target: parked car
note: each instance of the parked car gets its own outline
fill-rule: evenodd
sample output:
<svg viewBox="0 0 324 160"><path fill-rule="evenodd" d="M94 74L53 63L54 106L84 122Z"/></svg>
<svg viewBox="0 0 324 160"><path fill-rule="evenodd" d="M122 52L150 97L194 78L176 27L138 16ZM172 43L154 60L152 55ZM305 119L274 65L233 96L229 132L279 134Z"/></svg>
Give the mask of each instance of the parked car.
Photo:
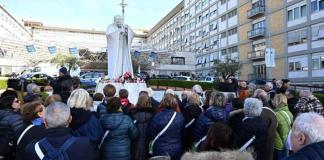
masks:
<svg viewBox="0 0 324 160"><path fill-rule="evenodd" d="M177 76L173 78L176 80L181 80L188 81L192 81L193 79L191 77L187 76Z"/></svg>
<svg viewBox="0 0 324 160"><path fill-rule="evenodd" d="M104 75L104 73L92 72L88 72L90 73L84 73L84 74L80 76L80 80L81 80L88 81L86 80L94 81L94 82L99 78L103 77Z"/></svg>
<svg viewBox="0 0 324 160"><path fill-rule="evenodd" d="M266 80L258 79L253 79L255 80L250 80L249 83L253 83L259 86L262 86L266 84L268 82Z"/></svg>
<svg viewBox="0 0 324 160"><path fill-rule="evenodd" d="M30 83L34 83L38 85L47 85L45 84L52 82L50 81L54 80L54 78L44 73L36 72L37 73L32 73L24 74L20 76L20 79L23 80L29 84Z"/></svg>
<svg viewBox="0 0 324 160"><path fill-rule="evenodd" d="M207 76L205 77L199 78L198 81L203 82L213 83L216 79L215 77Z"/></svg>
<svg viewBox="0 0 324 160"><path fill-rule="evenodd" d="M155 76L155 78L153 77L155 79L172 79L172 77L168 75L159 75Z"/></svg>

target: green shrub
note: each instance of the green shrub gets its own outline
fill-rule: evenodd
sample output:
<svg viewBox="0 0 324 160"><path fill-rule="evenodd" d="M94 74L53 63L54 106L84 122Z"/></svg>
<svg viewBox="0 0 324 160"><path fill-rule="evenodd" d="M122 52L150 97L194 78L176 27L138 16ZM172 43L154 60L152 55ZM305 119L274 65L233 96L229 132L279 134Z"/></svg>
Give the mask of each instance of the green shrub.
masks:
<svg viewBox="0 0 324 160"><path fill-rule="evenodd" d="M204 82L192 81L188 81L174 80L156 79L150 79L148 83L149 85L153 85L159 87L159 86L172 87L180 88L187 89L185 88L189 89L193 87L194 85L199 84L204 89L202 90L213 89L217 89L218 84L217 82L211 83Z"/></svg>
<svg viewBox="0 0 324 160"><path fill-rule="evenodd" d="M0 79L0 89L6 89L7 87L7 79Z"/></svg>
<svg viewBox="0 0 324 160"><path fill-rule="evenodd" d="M322 104L323 106L324 104L324 94L317 93L313 93L313 95L317 97Z"/></svg>

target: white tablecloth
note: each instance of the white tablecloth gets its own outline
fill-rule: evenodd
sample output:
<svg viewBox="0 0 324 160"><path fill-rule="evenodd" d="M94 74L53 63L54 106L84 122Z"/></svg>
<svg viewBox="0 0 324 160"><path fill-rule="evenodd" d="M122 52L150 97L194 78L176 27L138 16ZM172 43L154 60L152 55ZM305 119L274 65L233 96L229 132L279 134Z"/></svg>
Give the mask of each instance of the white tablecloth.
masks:
<svg viewBox="0 0 324 160"><path fill-rule="evenodd" d="M103 89L107 84L111 84L115 86L116 88L116 96L118 96L119 90L122 89L127 89L129 93L129 95L128 99L129 99L131 103L135 105L137 103L139 92L147 89L146 83L124 83L126 84L118 83L98 83L96 87L96 93L102 93L103 95Z"/></svg>

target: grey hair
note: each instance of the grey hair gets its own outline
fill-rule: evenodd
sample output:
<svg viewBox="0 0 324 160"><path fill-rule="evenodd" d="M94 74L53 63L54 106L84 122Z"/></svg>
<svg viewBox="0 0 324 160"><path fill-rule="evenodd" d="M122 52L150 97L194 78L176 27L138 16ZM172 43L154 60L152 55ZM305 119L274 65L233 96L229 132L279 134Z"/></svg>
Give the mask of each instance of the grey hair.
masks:
<svg viewBox="0 0 324 160"><path fill-rule="evenodd" d="M37 85L33 83L31 83L27 85L26 88L27 93L35 93L33 91L36 85L37 88Z"/></svg>
<svg viewBox="0 0 324 160"><path fill-rule="evenodd" d="M192 87L192 91L196 93L201 94L203 93L203 91L202 87L198 84L197 84Z"/></svg>
<svg viewBox="0 0 324 160"><path fill-rule="evenodd" d="M236 151L232 151L228 150L230 151L220 152L213 151L211 152L203 152L193 153L189 152L185 153L181 159L182 160L220 160L254 160L252 154L246 151L242 152Z"/></svg>
<svg viewBox="0 0 324 160"><path fill-rule="evenodd" d="M256 84L252 83L249 83L248 86L249 89L254 90L257 88Z"/></svg>
<svg viewBox="0 0 324 160"><path fill-rule="evenodd" d="M294 134L301 133L303 133L307 135L310 140L310 143L316 143L324 140L324 132L323 128L324 124L324 117L317 113L313 112L309 112L307 113L303 113L298 116L297 117L293 125L292 130Z"/></svg>
<svg viewBox="0 0 324 160"><path fill-rule="evenodd" d="M273 83L272 82L268 82L264 85L267 86L271 91L273 88Z"/></svg>
<svg viewBox="0 0 324 160"><path fill-rule="evenodd" d="M72 92L67 102L67 105L71 108L81 108L86 110L90 110L92 106L92 100L89 94L86 90L79 88L81 89L77 89Z"/></svg>
<svg viewBox="0 0 324 160"><path fill-rule="evenodd" d="M256 116L260 116L262 111L263 104L259 99L253 98L247 98L244 102L244 107L243 109L246 116L251 116L255 117Z"/></svg>
<svg viewBox="0 0 324 160"><path fill-rule="evenodd" d="M44 117L45 121L47 125L47 128L54 128L63 127L67 127L69 123L70 113L70 108L65 104L61 102L55 102L46 107Z"/></svg>
<svg viewBox="0 0 324 160"><path fill-rule="evenodd" d="M312 95L312 92L309 90L301 90L299 94L300 94L300 97L308 97Z"/></svg>

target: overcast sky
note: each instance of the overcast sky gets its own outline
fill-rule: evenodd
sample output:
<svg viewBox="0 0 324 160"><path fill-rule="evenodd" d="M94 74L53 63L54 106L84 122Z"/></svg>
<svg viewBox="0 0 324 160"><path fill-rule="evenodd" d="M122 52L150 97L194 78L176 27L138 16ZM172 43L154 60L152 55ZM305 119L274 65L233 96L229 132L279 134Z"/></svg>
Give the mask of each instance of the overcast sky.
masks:
<svg viewBox="0 0 324 160"><path fill-rule="evenodd" d="M121 14L121 5L120 7L121 0L0 0L0 5L4 5L7 11L13 15L18 21L25 20L31 20L43 22L44 25L49 26L53 26L73 28L88 29L105 30L108 24L112 23L114 15ZM125 15L125 22L133 28L150 29L179 3L182 1L180 0L124 0L127 4Z"/></svg>

